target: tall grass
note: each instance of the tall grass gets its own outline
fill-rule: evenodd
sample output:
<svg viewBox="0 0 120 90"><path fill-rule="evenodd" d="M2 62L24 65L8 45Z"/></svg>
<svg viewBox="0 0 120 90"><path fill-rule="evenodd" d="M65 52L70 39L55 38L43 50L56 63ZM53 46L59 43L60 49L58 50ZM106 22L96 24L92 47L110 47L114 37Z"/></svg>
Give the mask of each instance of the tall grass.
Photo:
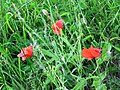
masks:
<svg viewBox="0 0 120 90"><path fill-rule="evenodd" d="M105 90L109 89L114 90L120 88L120 43L120 0L42 0L38 0L40 1L34 0L1 0L0 3L0 35L0 89L7 90L22 90L26 89L49 90L72 90L70 89L77 90ZM102 48L102 53L101 51L102 56L100 58L89 61L81 56L81 52L83 48L88 48L91 44L95 47ZM28 47L31 43L34 47L34 51L32 57L23 62L17 56L23 47ZM52 23L60 19L64 19L64 29L60 35L54 34L51 28ZM51 19L50 19L45 15L42 12L43 9L47 10Z"/></svg>

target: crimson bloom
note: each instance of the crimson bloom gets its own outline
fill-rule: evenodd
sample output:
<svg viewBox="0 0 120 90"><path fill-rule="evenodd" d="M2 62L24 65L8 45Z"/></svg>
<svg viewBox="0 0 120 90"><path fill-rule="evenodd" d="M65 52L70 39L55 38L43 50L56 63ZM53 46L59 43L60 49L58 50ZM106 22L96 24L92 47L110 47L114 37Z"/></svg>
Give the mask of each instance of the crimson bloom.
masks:
<svg viewBox="0 0 120 90"><path fill-rule="evenodd" d="M53 30L55 34L59 35L61 30L62 30L63 26L63 20L61 20L63 19L59 20L55 23L52 25L52 30Z"/></svg>
<svg viewBox="0 0 120 90"><path fill-rule="evenodd" d="M28 58L32 56L33 52L33 46L31 45L25 48L22 48L21 52L16 56L21 57L22 57L22 61L24 61Z"/></svg>
<svg viewBox="0 0 120 90"><path fill-rule="evenodd" d="M91 47L87 49L88 48L84 48L82 51L82 56L88 59L88 61L94 58L97 58L101 56L100 51L103 49L95 48L91 45Z"/></svg>

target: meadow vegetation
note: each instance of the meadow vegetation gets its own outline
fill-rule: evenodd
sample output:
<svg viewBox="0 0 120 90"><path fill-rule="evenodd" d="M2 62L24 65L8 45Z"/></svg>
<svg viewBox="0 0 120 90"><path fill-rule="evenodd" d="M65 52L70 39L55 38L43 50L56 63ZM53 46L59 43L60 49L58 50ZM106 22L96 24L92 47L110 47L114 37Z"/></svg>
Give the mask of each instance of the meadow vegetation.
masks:
<svg viewBox="0 0 120 90"><path fill-rule="evenodd" d="M119 90L120 86L120 0L0 0L0 89L5 90ZM102 48L101 54L102 56L98 58L95 58L89 61L81 55L83 48L89 48L91 45L97 48ZM20 52L22 48L30 46L28 45L33 45L33 53L32 57L28 58L23 62L20 57L16 57ZM56 35L51 28L52 24L60 19L64 20L63 29L60 35ZM46 15L42 11L47 9L48 14Z"/></svg>

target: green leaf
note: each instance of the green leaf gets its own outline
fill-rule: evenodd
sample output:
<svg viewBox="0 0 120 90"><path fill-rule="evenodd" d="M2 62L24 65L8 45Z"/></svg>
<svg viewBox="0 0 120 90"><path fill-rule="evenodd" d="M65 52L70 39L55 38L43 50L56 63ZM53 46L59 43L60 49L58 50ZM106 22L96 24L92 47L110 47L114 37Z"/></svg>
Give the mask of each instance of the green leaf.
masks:
<svg viewBox="0 0 120 90"><path fill-rule="evenodd" d="M46 79L47 81L45 82L46 86L49 82L55 83L53 84L57 87L59 87L59 86L56 80L56 77L53 71L51 74L50 72L47 76L49 77ZM47 80L48 78L49 80Z"/></svg>
<svg viewBox="0 0 120 90"><path fill-rule="evenodd" d="M62 18L62 16L69 15L69 12L65 12L60 15Z"/></svg>
<svg viewBox="0 0 120 90"><path fill-rule="evenodd" d="M94 39L94 36L90 35L86 36L83 40L84 41L88 40L90 38Z"/></svg>
<svg viewBox="0 0 120 90"><path fill-rule="evenodd" d="M96 87L95 88L95 90L107 90L107 86L106 88L105 84L102 83L102 82L106 76L106 72L103 72L99 74L99 78L94 79L92 86Z"/></svg>
<svg viewBox="0 0 120 90"><path fill-rule="evenodd" d="M67 45L68 46L72 49L73 52L75 48L71 45L67 39L68 38L65 38L61 37L61 38Z"/></svg>
<svg viewBox="0 0 120 90"><path fill-rule="evenodd" d="M46 55L55 59L59 59L55 54L50 52L50 51L43 49L42 48L42 52L45 56Z"/></svg>
<svg viewBox="0 0 120 90"><path fill-rule="evenodd" d="M10 12L9 11L6 15L6 22L11 31L14 32L14 31L11 26L9 22L9 17L10 19L9 15L13 16L14 15Z"/></svg>
<svg viewBox="0 0 120 90"><path fill-rule="evenodd" d="M103 84L99 85L96 89L97 90L107 90L107 88L105 84Z"/></svg>
<svg viewBox="0 0 120 90"><path fill-rule="evenodd" d="M117 46L112 45L113 48L120 52L120 48L116 47Z"/></svg>
<svg viewBox="0 0 120 90"><path fill-rule="evenodd" d="M2 90L13 90L9 85L5 85Z"/></svg>
<svg viewBox="0 0 120 90"><path fill-rule="evenodd" d="M79 4L79 8L82 9L86 9L87 8L86 1L84 0L80 0Z"/></svg>
<svg viewBox="0 0 120 90"><path fill-rule="evenodd" d="M94 86L96 89L100 84L101 86L101 82L102 83L100 79L96 80L94 80L92 86Z"/></svg>
<svg viewBox="0 0 120 90"><path fill-rule="evenodd" d="M86 79L83 78L80 80L81 81L77 83L72 90L83 90L84 87L86 83Z"/></svg>
<svg viewBox="0 0 120 90"><path fill-rule="evenodd" d="M98 79L100 77L98 76L90 76L92 77L87 77L86 80L93 79Z"/></svg>
<svg viewBox="0 0 120 90"><path fill-rule="evenodd" d="M0 48L0 52L3 53L4 53L4 50L1 46Z"/></svg>
<svg viewBox="0 0 120 90"><path fill-rule="evenodd" d="M100 58L96 60L96 62L98 66L102 64L104 62L103 59Z"/></svg>
<svg viewBox="0 0 120 90"><path fill-rule="evenodd" d="M100 79L103 80L104 80L104 79L106 76L106 72L103 72L99 74Z"/></svg>
<svg viewBox="0 0 120 90"><path fill-rule="evenodd" d="M110 43L105 43L102 49L102 57L103 61L109 61L111 54L111 48L112 48Z"/></svg>

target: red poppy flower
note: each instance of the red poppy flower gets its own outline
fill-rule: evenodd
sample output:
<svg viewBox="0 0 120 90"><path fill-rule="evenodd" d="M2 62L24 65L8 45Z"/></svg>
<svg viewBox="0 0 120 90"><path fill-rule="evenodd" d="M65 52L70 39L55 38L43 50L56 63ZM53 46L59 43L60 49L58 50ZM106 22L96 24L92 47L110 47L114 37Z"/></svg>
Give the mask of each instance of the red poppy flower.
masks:
<svg viewBox="0 0 120 90"><path fill-rule="evenodd" d="M57 22L52 25L52 30L53 30L55 34L59 35L61 30L62 30L63 26L63 20L58 20Z"/></svg>
<svg viewBox="0 0 120 90"><path fill-rule="evenodd" d="M23 61L32 56L33 50L33 46L29 45L31 46L25 47L27 48L22 48L21 53L16 56L21 57L22 57L22 61Z"/></svg>
<svg viewBox="0 0 120 90"><path fill-rule="evenodd" d="M82 56L86 58L88 58L88 60L92 60L91 59L100 57L101 56L100 51L102 50L98 48L94 48L91 44L91 47L88 49L84 48L82 51Z"/></svg>

